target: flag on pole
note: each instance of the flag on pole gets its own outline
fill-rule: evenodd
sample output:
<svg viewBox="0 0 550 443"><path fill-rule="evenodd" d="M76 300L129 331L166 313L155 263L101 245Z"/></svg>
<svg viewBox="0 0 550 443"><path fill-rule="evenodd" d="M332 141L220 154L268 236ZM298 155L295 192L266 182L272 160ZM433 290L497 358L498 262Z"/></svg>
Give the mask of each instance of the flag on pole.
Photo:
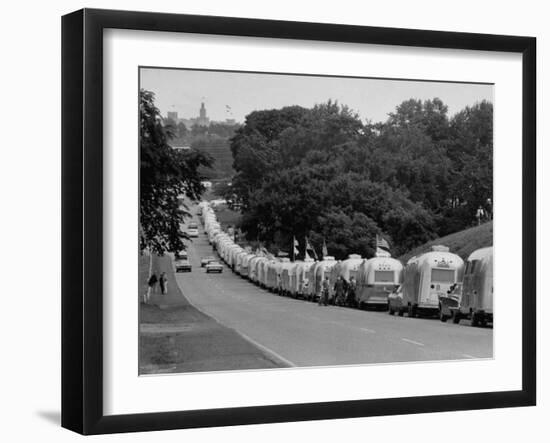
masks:
<svg viewBox="0 0 550 443"><path fill-rule="evenodd" d="M318 257L316 253L316 252L312 246L311 246L307 237L305 237L305 251L306 249L305 258L308 259L310 258L308 251L311 251L313 255L313 256L317 261Z"/></svg>
<svg viewBox="0 0 550 443"><path fill-rule="evenodd" d="M293 262L295 259L296 255L300 254L299 253L299 249L298 248L299 244L295 237L293 237Z"/></svg>
<svg viewBox="0 0 550 443"><path fill-rule="evenodd" d="M390 247L388 242L383 237L376 235L376 243L377 253L379 249L381 249L387 251L389 251Z"/></svg>
<svg viewBox="0 0 550 443"><path fill-rule="evenodd" d="M328 256L328 251L325 240L324 238L323 241L322 254L323 258L327 256Z"/></svg>

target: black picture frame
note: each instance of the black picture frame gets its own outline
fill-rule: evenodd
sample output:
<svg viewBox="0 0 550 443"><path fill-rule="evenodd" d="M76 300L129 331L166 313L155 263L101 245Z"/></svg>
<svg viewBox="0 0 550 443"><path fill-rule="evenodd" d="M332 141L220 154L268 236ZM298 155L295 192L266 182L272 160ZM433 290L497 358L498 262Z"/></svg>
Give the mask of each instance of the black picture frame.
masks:
<svg viewBox="0 0 550 443"><path fill-rule="evenodd" d="M310 420L526 406L536 405L536 38L526 37L431 31L205 16L85 9L63 16L62 21L62 426L83 434L95 434ZM508 52L522 54L523 83L522 112L523 205L522 323L522 389L514 391L297 404L105 416L103 412L103 321L102 276L103 258L103 121L103 32L106 28L308 40Z"/></svg>

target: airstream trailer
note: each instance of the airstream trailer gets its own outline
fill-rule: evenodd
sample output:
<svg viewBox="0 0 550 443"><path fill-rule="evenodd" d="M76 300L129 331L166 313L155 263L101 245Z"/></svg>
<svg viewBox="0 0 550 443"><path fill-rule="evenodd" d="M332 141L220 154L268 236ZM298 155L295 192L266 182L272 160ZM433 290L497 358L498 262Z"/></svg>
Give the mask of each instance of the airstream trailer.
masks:
<svg viewBox="0 0 550 443"><path fill-rule="evenodd" d="M211 237L211 243L214 250L217 250L219 242L225 237L225 233L217 229L210 231L209 236L209 240Z"/></svg>
<svg viewBox="0 0 550 443"><path fill-rule="evenodd" d="M281 295L290 295L291 285L291 281L295 272L297 264L296 262L292 262L288 259L282 259L282 263L280 271L279 278L278 293Z"/></svg>
<svg viewBox="0 0 550 443"><path fill-rule="evenodd" d="M243 276L247 275L247 258L251 255L247 250L243 250L236 256L235 271L237 273L241 276Z"/></svg>
<svg viewBox="0 0 550 443"><path fill-rule="evenodd" d="M229 261L229 255L230 251L235 245L231 237L226 233L225 232L225 237L222 241L222 250L225 261Z"/></svg>
<svg viewBox="0 0 550 443"><path fill-rule="evenodd" d="M333 256L326 256L320 261L315 263L310 270L309 275L309 280L310 284L308 288L308 298L313 301L315 301L320 297L322 289L322 283L326 275L330 275L331 269L338 263Z"/></svg>
<svg viewBox="0 0 550 443"><path fill-rule="evenodd" d="M316 262L311 258L307 258L302 262L298 262L298 266L296 267L295 280L292 286L291 295L298 297L302 297L307 298L309 293L310 279L310 272Z"/></svg>
<svg viewBox="0 0 550 443"><path fill-rule="evenodd" d="M264 257L257 255L255 255L249 260L248 265L248 279L255 283L258 284L258 262Z"/></svg>
<svg viewBox="0 0 550 443"><path fill-rule="evenodd" d="M229 247L233 244L231 240L227 237L223 237L218 244L218 246L217 250L220 256L225 263L228 263L228 255Z"/></svg>
<svg viewBox="0 0 550 443"><path fill-rule="evenodd" d="M452 309L453 321L457 323L463 318L467 318L471 320L472 326L484 326L489 322L493 322L493 246L475 250L468 258L465 265L462 288L462 296L459 304L458 309Z"/></svg>
<svg viewBox="0 0 550 443"><path fill-rule="evenodd" d="M297 294L298 283L297 276L299 268L303 265L303 261L295 261L287 270L283 270L282 277L282 287L283 295L290 296L296 298Z"/></svg>
<svg viewBox="0 0 550 443"><path fill-rule="evenodd" d="M399 260L392 258L390 254L385 252L377 252L375 256L361 263L357 272L357 276L356 303L359 308L372 307L386 308L388 305L388 295L398 287L402 280L403 265Z"/></svg>
<svg viewBox="0 0 550 443"><path fill-rule="evenodd" d="M274 259L270 261L267 267L267 272L266 276L265 285L270 291L274 292L278 292L280 287L280 281L281 273L286 264L290 262L288 258L282 258L280 259Z"/></svg>
<svg viewBox="0 0 550 443"><path fill-rule="evenodd" d="M361 255L355 254L349 254L347 259L340 261L331 269L330 276L330 296L333 297L334 295L334 285L338 277L340 277L344 279L347 284L353 276L357 280L357 274L359 267L364 260Z"/></svg>
<svg viewBox="0 0 550 443"><path fill-rule="evenodd" d="M421 312L435 314L439 313L440 297L445 297L455 284L462 281L463 265L463 260L457 255L449 252L449 248L444 246L433 246L431 251L416 257L412 257L406 264L403 275L403 306L399 308L399 313L406 309L410 317L414 317Z"/></svg>
<svg viewBox="0 0 550 443"><path fill-rule="evenodd" d="M254 255L256 254L250 253L244 258L242 268L242 273L241 275L245 278L251 279L250 278L250 271L252 264L252 260L258 256Z"/></svg>
<svg viewBox="0 0 550 443"><path fill-rule="evenodd" d="M265 288L266 286L267 275L267 271L268 265L270 261L267 257L263 256L260 260L259 259L256 265L256 269L257 281L260 287Z"/></svg>
<svg viewBox="0 0 550 443"><path fill-rule="evenodd" d="M225 249L228 242L230 241L226 233L220 232L222 233L219 233L215 236L213 246L223 260L225 261L224 255L225 253Z"/></svg>
<svg viewBox="0 0 550 443"><path fill-rule="evenodd" d="M242 258L248 253L243 249L242 249L236 253L233 260L235 261L233 262L234 268L234 272L240 275L240 271L242 263Z"/></svg>
<svg viewBox="0 0 550 443"><path fill-rule="evenodd" d="M237 260L238 255L245 252L243 248L240 246L234 243L231 244L233 245L229 247L228 254L228 264L233 271L235 271Z"/></svg>
<svg viewBox="0 0 550 443"><path fill-rule="evenodd" d="M212 245L213 249L216 249L215 240L217 235L222 233L222 232L219 227L215 227L208 231L208 239L210 244Z"/></svg>

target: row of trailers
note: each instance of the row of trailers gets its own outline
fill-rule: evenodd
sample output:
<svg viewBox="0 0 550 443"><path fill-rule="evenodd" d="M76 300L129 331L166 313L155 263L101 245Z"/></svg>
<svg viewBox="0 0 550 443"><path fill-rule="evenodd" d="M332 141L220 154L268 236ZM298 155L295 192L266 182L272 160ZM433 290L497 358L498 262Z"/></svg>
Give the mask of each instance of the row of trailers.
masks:
<svg viewBox="0 0 550 443"><path fill-rule="evenodd" d="M406 312L409 317L424 316L437 316L443 321L450 319L457 323L463 318L471 319L471 325L485 325L493 320L493 247L483 248L472 253L466 262L443 246L434 246L431 251L410 259L405 266L385 251L377 253L375 257L367 259L355 254L349 255L347 259L339 261L329 255L318 261L310 259L292 262L287 258L275 258L263 253L254 253L237 245L229 234L223 231L213 210L207 202L200 202L199 210L209 242L218 253L222 260L237 274L261 287L282 295L316 301L321 296L323 279L328 275L330 283L330 298L334 297L334 284L339 276L348 283L353 276L356 282L355 305L362 309L369 308L387 309L389 313L402 315Z"/></svg>

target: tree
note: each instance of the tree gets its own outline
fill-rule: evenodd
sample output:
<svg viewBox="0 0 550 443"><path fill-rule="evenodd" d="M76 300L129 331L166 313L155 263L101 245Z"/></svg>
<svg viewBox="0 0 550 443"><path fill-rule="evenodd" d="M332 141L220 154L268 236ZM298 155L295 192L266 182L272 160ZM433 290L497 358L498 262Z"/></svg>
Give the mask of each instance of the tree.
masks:
<svg viewBox="0 0 550 443"><path fill-rule="evenodd" d="M459 230L476 223L476 213L479 208L483 209L490 218L492 216L493 182L493 106L490 102L482 101L457 113L451 121L451 130L452 140L448 148L448 157L452 159L453 165L451 180L452 184L449 194L450 198L445 213L445 221L453 222L444 228L445 234Z"/></svg>
<svg viewBox="0 0 550 443"><path fill-rule="evenodd" d="M179 228L189 214L182 200L184 196L192 200L198 199L203 191L201 177L197 171L200 166L209 166L212 160L203 153L192 150L175 150L167 143L174 135L173 127L164 124L159 111L154 104L154 93L140 89L140 249L148 249L160 255L168 251L176 252L184 248L183 240L188 236Z"/></svg>
<svg viewBox="0 0 550 443"><path fill-rule="evenodd" d="M293 107L251 113L230 142L236 173L232 181L231 199L242 203L243 215L241 227L251 241L258 239L274 249L287 249L293 237L308 236L316 249L326 240L330 253L344 259L349 253L372 254L375 236L382 235L390 241L394 253L399 254L451 230L460 230L470 225L479 205L488 212L492 201L492 106L485 102L464 110L449 120L447 107L440 99L422 101L410 99L400 104L384 123L364 123L348 108L329 101L309 109Z"/></svg>
<svg viewBox="0 0 550 443"><path fill-rule="evenodd" d="M363 257L370 257L374 255L376 249L375 244L376 235L380 234L380 230L376 223L365 214L356 212L350 215L348 215L341 211L325 213L318 218L316 230L312 231L309 237L312 243L317 250L321 250L323 241L325 239L329 254L334 256L338 259L345 259L351 253L355 253L359 254Z"/></svg>

